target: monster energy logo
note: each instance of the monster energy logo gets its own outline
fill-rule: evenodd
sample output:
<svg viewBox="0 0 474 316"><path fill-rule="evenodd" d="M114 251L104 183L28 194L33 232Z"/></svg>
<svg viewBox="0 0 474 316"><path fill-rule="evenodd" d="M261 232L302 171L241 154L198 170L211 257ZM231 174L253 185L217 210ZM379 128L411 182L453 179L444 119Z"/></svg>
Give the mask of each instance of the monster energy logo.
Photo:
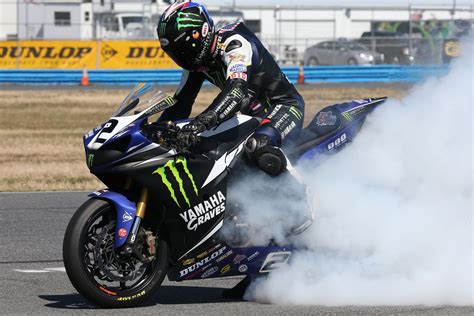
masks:
<svg viewBox="0 0 474 316"><path fill-rule="evenodd" d="M89 167L92 167L93 162L94 154L89 154L88 157L87 163Z"/></svg>
<svg viewBox="0 0 474 316"><path fill-rule="evenodd" d="M178 16L176 20L177 22L177 27L178 31L183 29L195 27L201 27L203 21L202 20L200 15L199 14L183 12L178 12Z"/></svg>
<svg viewBox="0 0 474 316"><path fill-rule="evenodd" d="M342 116L348 121L351 121L352 119L352 117L349 113L345 112L341 114L343 115Z"/></svg>
<svg viewBox="0 0 474 316"><path fill-rule="evenodd" d="M166 23L161 23L159 28L159 32L162 37L165 33L166 27Z"/></svg>
<svg viewBox="0 0 474 316"><path fill-rule="evenodd" d="M179 203L175 192L172 184L169 180L166 174L166 170L170 170L174 178L178 184L180 192L189 208L190 206L190 202L183 185L184 184L177 167L178 163L182 166L184 171L191 182L195 193L197 197L198 193L198 190L196 186L192 175L188 169L186 159L182 157L179 157L175 160L170 160L163 166L156 169L152 174L159 174L161 177L163 183L169 191L172 198L177 205L181 207Z"/></svg>
<svg viewBox="0 0 474 316"><path fill-rule="evenodd" d="M299 120L302 119L302 116L299 110L294 107L290 107L289 111Z"/></svg>
<svg viewBox="0 0 474 316"><path fill-rule="evenodd" d="M233 88L230 93L230 95L234 97L235 98L243 98L244 96L242 92L237 88Z"/></svg>

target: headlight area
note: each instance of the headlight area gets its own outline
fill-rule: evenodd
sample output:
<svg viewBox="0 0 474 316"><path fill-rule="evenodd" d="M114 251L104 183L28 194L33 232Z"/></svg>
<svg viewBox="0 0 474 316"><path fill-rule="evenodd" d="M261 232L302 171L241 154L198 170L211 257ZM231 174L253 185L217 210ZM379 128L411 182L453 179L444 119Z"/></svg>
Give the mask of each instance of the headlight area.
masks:
<svg viewBox="0 0 474 316"><path fill-rule="evenodd" d="M372 62L374 59L373 55L364 53L360 53L359 56L361 59L366 60Z"/></svg>

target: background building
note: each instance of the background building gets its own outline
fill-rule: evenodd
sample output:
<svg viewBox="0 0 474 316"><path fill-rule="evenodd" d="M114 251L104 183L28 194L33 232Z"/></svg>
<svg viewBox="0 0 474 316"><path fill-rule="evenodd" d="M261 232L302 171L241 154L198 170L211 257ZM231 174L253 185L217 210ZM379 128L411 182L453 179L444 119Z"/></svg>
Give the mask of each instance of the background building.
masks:
<svg viewBox="0 0 474 316"><path fill-rule="evenodd" d="M389 57L385 62L402 63L405 58L407 63L418 62L421 58L415 59L415 55L424 55L423 60L427 63L439 62L441 58L441 47L446 39L456 38L471 31L473 16L473 4L459 1L442 5L433 0L431 4L416 5L406 1L400 0L396 6L391 2L380 1L375 5L346 0L346 4L324 4L320 0L311 1L301 0L296 6L290 3L275 5L269 0L254 3L245 0L233 1L203 0L218 25L243 20L261 39L275 57L282 63L292 64L309 61L307 49L319 43L330 41L329 48L334 51L342 45L341 41L356 40L371 49ZM156 22L169 1L152 0L0 0L0 40L42 40L53 39L76 40L126 39L136 40L155 38ZM398 53L390 52L390 47L395 47ZM340 62L348 62L347 58ZM332 58L334 64L337 58Z"/></svg>

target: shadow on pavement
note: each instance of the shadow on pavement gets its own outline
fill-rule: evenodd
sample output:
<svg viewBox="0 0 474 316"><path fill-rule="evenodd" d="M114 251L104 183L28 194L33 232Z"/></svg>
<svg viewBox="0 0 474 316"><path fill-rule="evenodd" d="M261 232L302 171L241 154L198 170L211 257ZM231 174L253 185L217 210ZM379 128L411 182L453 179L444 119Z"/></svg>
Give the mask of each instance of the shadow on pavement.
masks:
<svg viewBox="0 0 474 316"><path fill-rule="evenodd" d="M167 285L165 286L161 286L157 292L147 301L140 307L148 307L160 304L201 304L225 302L228 302L232 300L222 298L221 295L223 289L221 288L189 286L173 286ZM78 294L66 294L64 295L39 295L39 298L50 302L44 305L47 307L59 309L68 309L72 310L77 309L94 309L98 308L91 304L80 295Z"/></svg>
<svg viewBox="0 0 474 316"><path fill-rule="evenodd" d="M62 309L95 309L96 307L92 305L79 294L67 294L65 295L39 295L38 297L42 299L51 302L44 305L47 307Z"/></svg>

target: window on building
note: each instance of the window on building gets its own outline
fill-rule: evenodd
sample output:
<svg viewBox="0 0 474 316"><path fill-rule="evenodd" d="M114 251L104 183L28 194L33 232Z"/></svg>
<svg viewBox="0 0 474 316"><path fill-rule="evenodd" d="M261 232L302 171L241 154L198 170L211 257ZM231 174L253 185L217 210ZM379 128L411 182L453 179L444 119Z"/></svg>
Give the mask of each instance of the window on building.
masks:
<svg viewBox="0 0 474 316"><path fill-rule="evenodd" d="M90 12L89 11L85 11L85 22L89 22L90 20Z"/></svg>
<svg viewBox="0 0 474 316"><path fill-rule="evenodd" d="M70 12L54 12L54 17L55 25L58 26L70 26L71 24L71 16Z"/></svg>

